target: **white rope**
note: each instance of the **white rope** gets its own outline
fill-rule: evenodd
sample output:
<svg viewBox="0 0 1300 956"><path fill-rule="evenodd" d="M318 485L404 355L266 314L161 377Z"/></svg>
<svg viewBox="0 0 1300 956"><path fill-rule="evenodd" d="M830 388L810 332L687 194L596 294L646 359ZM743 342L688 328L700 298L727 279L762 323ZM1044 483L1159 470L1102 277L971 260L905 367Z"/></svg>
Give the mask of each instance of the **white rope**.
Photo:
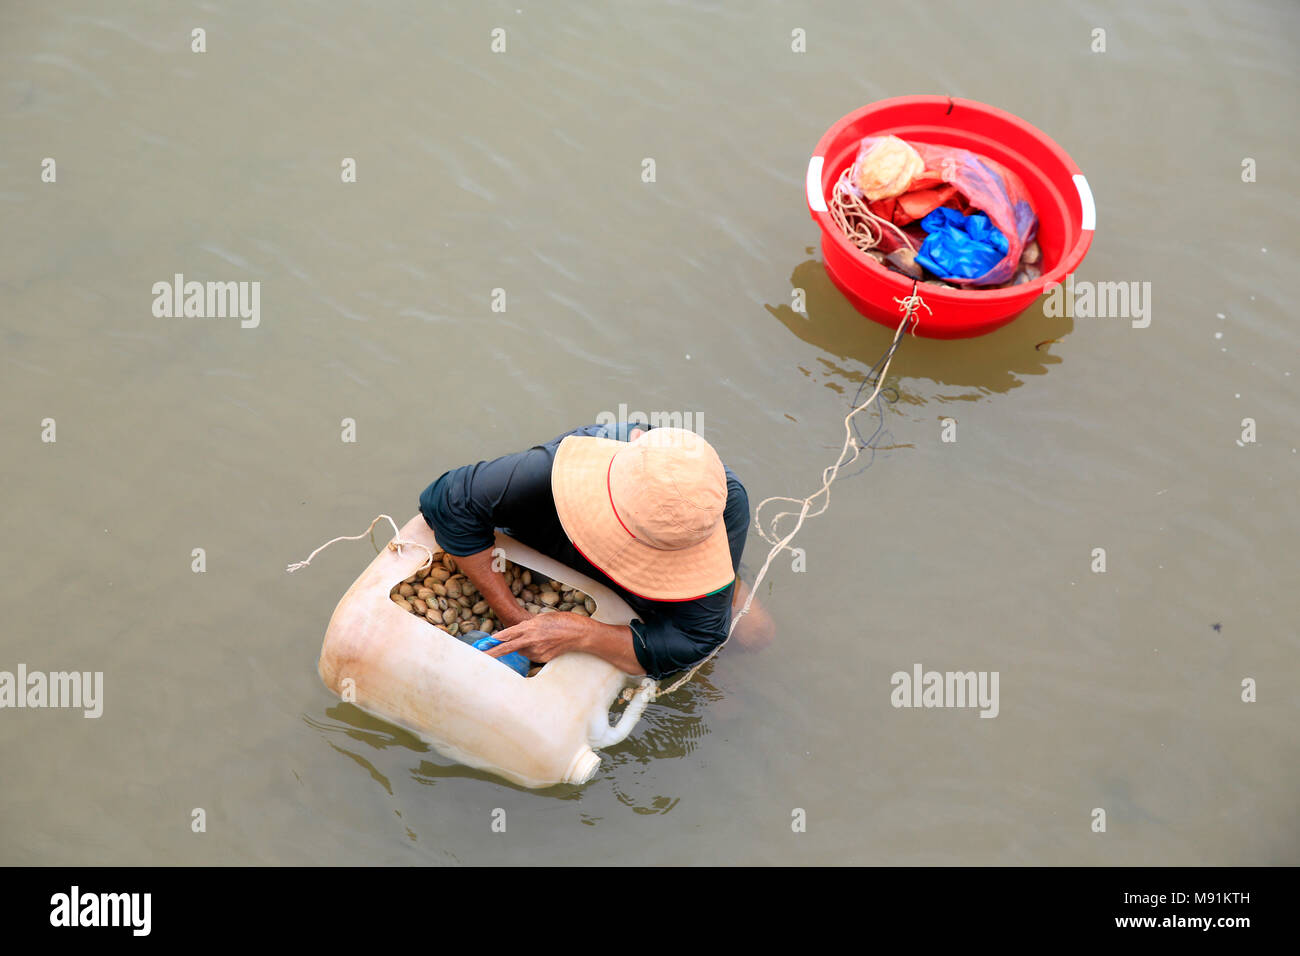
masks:
<svg viewBox="0 0 1300 956"><path fill-rule="evenodd" d="M918 306L931 310L918 293L914 282L912 294L895 300L905 313L895 333L873 390L868 398L849 412L844 419L845 441L835 463L823 470L822 486L813 494L801 500L780 496L769 497L760 502L755 511L755 523L760 536L773 545L758 573L741 610L734 617L726 638L683 676L666 689L656 691L652 699L671 694L693 678L700 669L715 657L732 637L741 619L749 612L760 585L775 557L788 548L791 541L801 528L806 518L822 514L828 508L830 486L836 479L841 468L853 463L861 453L861 447L853 436L851 419L874 402L884 383L893 355ZM797 521L788 534L778 540L776 526L780 519L796 512L781 512L773 518L771 524L771 536L764 530L760 517L763 507L773 501L785 501L800 505ZM810 511L816 499L824 495L825 499L816 511ZM852 448L852 457L844 460Z"/></svg>
<svg viewBox="0 0 1300 956"><path fill-rule="evenodd" d="M691 680L701 668L715 657L732 637L740 621L750 610L760 585L776 556L787 549L807 518L820 515L828 508L830 486L836 479L841 468L853 463L861 455L861 447L853 436L851 420L873 403L881 391L896 348L910 323L919 323L913 316L919 306L931 311L917 291L914 281L912 294L894 300L904 312L870 396L844 417L845 441L835 462L823 470L822 486L811 495L801 500L782 496L772 496L761 501L755 511L756 528L761 537L773 545L756 577L743 606L733 619L726 638L683 676L666 689L655 689L649 701L672 693ZM422 543L398 540L399 530L394 520L387 514L381 514L374 519L366 531L359 535L336 537L313 551L306 560L289 565L286 570L291 573L310 564L316 555L338 541L358 540L372 533L375 524L382 519L387 519L395 532L387 547L400 553L401 546L421 547L428 555L428 559L418 570L433 566L433 552ZM788 534L778 540L776 527L779 520L796 512L781 512L772 518L770 535L763 527L760 518L763 507L772 501L786 501L799 505L798 520ZM824 500L816 511L811 511L814 502L824 495ZM851 449L852 456L844 460Z"/></svg>
<svg viewBox="0 0 1300 956"><path fill-rule="evenodd" d="M372 535L374 526L382 519L386 519L393 528L394 538L387 543L386 548L400 554L402 546L409 546L421 548L428 554L428 559L416 571L421 571L427 567L431 567L434 559L432 550L425 545L418 542L399 540L399 530L394 520L388 514L382 514L373 519L366 531L356 536L343 536L337 537L319 547L309 555L306 560L290 564L286 570L290 573L309 565L318 554L333 544L341 541L360 540L368 535Z"/></svg>

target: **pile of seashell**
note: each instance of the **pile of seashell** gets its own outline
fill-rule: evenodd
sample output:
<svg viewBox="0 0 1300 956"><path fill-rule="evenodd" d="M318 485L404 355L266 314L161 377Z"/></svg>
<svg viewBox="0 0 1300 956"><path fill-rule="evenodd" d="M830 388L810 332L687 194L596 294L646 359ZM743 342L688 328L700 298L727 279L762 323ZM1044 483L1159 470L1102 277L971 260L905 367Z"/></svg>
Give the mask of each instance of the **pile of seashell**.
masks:
<svg viewBox="0 0 1300 956"><path fill-rule="evenodd" d="M915 260L916 252L909 248L901 248L886 255L874 249L865 250L865 254L879 263L910 278L920 280L925 284L943 288L958 288L949 283L933 277L925 278L929 275ZM1034 280L1041 276L1041 251L1036 239L1025 246L1018 264L1017 270L1012 279L999 285L974 288L975 290L1006 288Z"/></svg>
<svg viewBox="0 0 1300 956"><path fill-rule="evenodd" d="M440 551L435 553L432 567L412 574L392 589L390 596L395 604L453 636L477 630L490 634L502 627L498 617L470 580L462 573L458 573L453 556ZM517 605L534 614L564 611L590 617L596 610L595 601L584 593L554 580L547 579L507 560L503 575Z"/></svg>

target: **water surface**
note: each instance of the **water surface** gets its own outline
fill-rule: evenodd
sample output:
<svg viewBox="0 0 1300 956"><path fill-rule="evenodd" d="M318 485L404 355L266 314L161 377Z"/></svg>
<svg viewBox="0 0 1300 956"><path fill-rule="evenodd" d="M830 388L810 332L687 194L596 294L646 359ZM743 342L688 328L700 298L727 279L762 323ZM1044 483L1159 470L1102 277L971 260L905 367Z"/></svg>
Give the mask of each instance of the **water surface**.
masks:
<svg viewBox="0 0 1300 956"><path fill-rule="evenodd" d="M49 710L0 711L0 861L8 863L535 863L1240 864L1300 862L1296 559L1297 331L1293 318L1298 11L1292 3L1003 3L894 6L885 18L856 4L292 3L8 5L0 15L0 294L3 302L1 668L104 671L104 716ZM907 340L891 369L888 438L871 467L834 486L831 510L800 533L806 572L781 559L759 591L781 629L769 652L727 651L696 685L657 705L587 787L529 793L462 767L329 695L314 669L324 628L337 599L372 556L365 542L336 546L293 577L283 566L384 511L406 520L422 487L448 467L517 450L619 408L692 412L752 496L811 494L840 445L847 404L890 333L857 315L827 281L803 197L804 166L822 131L847 111L885 96L934 91L994 103L1047 130L1086 171L1100 207L1096 240L1079 278L1152 283L1152 321L1045 318L1040 307L978 341ZM1000 714L892 708L889 676L918 662L930 669L999 671ZM261 322L153 317L151 286L178 273L197 280L261 282ZM757 570L765 545L751 533L745 566ZM1244 417L1257 421L1258 442L1238 445ZM958 442L940 442L941 418L958 421ZM357 160L357 183L339 181L344 157ZM193 28L206 29L207 53L190 52ZM57 182L41 183L42 158L56 159ZM1107 810L1107 833L1090 832L1095 807ZM1089 570L1096 547L1107 549L1107 573ZM1240 701L1246 677L1258 681L1258 702ZM491 832L493 809L507 811L507 833ZM40 441L44 418L57 421L57 442ZM340 441L342 419L356 421L357 442ZM191 832L192 809L206 810L206 833ZM205 548L207 571L192 573L192 549ZM806 31L807 53L791 52L792 30ZM1091 52L1093 29L1106 29L1106 53Z"/></svg>

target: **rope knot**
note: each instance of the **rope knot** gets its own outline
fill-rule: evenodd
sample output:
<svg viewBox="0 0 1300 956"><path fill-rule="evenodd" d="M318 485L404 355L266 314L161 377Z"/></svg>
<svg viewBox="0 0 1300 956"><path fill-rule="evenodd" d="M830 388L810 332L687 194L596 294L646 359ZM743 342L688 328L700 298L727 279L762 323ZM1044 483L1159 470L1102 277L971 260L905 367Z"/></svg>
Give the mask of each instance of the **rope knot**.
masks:
<svg viewBox="0 0 1300 956"><path fill-rule="evenodd" d="M912 292L908 296L894 298L895 302L904 313L905 321L910 320L912 333L915 337L917 328L920 320L915 317L915 312L918 307L924 307L929 315L933 315L932 310L921 296L917 290L917 284L914 280Z"/></svg>

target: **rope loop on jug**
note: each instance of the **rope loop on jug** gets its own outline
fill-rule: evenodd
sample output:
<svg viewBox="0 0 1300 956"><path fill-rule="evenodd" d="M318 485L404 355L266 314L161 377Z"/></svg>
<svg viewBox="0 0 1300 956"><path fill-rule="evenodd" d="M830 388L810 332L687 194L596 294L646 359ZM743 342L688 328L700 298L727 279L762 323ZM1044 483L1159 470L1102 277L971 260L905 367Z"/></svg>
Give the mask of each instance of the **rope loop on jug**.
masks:
<svg viewBox="0 0 1300 956"><path fill-rule="evenodd" d="M755 527L761 537L772 545L756 577L743 606L733 618L726 638L703 659L694 665L668 688L655 691L652 700L672 693L691 680L701 668L715 657L732 637L740 620L749 612L760 585L774 559L787 549L807 518L821 515L829 507L830 487L842 469L857 460L864 446L854 437L853 418L873 403L882 389L889 367L906 331L916 323L915 312L923 306L929 314L933 312L917 291L917 283L913 282L912 294L895 300L904 314L888 349L877 364L880 369L869 397L853 407L843 420L845 439L836 461L823 470L821 488L802 500L781 496L769 497L760 502L755 511ZM798 512L784 511L774 516L766 530L760 517L764 506L776 501L789 502L799 507ZM788 533L781 537L777 527L781 519L795 514L798 518Z"/></svg>
<svg viewBox="0 0 1300 956"><path fill-rule="evenodd" d="M394 551L400 555L402 546L417 547L425 551L428 556L427 561L420 565L419 570L432 566L434 558L432 550L425 545L418 542L400 540L398 527L393 519L388 514L382 514L373 519L366 531L354 536L339 536L319 547L309 555L306 560L290 564L286 570L290 573L309 565L318 554L333 544L342 541L359 540L368 536L374 545L373 528L382 519L387 520L393 529L393 538L386 544L386 549Z"/></svg>

